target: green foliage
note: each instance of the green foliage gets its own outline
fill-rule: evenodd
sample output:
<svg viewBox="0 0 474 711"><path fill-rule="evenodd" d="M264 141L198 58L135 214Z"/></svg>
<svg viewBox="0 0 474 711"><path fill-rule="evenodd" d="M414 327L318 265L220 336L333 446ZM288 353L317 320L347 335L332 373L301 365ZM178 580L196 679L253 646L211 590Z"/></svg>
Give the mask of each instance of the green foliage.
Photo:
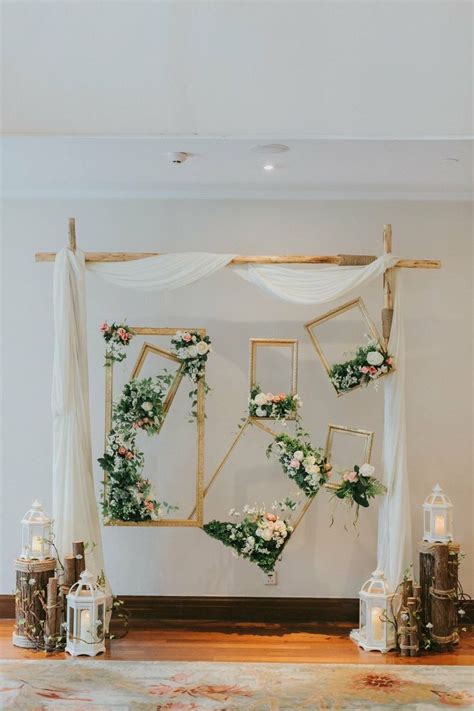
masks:
<svg viewBox="0 0 474 711"><path fill-rule="evenodd" d="M271 393L264 393L259 385L256 385L251 388L249 402L249 414L253 417L266 417L284 421L290 417L297 417L298 409L302 404L298 394L293 395L282 393L275 395Z"/></svg>
<svg viewBox="0 0 474 711"><path fill-rule="evenodd" d="M352 482L349 478L344 478L335 492L335 496L340 499L344 499L349 501L353 505L354 503L365 508L369 506L369 500L378 495L386 493L386 487L380 481L373 477L360 475L360 467L355 465L353 471L356 475Z"/></svg>
<svg viewBox="0 0 474 711"><path fill-rule="evenodd" d="M276 445L278 459L284 471L309 498L315 497L321 486L327 481L332 467L328 464L323 448L313 448L309 442L299 438L293 438L286 434L279 434L267 448L266 453L269 458Z"/></svg>
<svg viewBox="0 0 474 711"><path fill-rule="evenodd" d="M329 376L335 387L340 392L346 392L360 385L366 385L392 370L393 366L393 359L377 342L371 341L366 345L358 348L353 358L341 363L333 365L330 370Z"/></svg>

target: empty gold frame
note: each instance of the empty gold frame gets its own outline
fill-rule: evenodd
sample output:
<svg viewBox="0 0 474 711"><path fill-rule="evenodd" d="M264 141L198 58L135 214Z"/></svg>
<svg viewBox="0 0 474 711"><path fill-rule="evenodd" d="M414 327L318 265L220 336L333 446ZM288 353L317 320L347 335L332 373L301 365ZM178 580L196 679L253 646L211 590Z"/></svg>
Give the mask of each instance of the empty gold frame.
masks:
<svg viewBox="0 0 474 711"><path fill-rule="evenodd" d="M328 461L337 469L352 469L355 464L370 463L373 448L374 432L361 429L349 428L349 427L330 424L328 428L327 440L325 450ZM337 462L337 452L334 458L335 445L334 447L334 441L337 436L345 438L355 438L359 440L361 445L361 456L356 456L355 461L345 461Z"/></svg>
<svg viewBox="0 0 474 711"><path fill-rule="evenodd" d="M291 357L289 379L290 391L285 390L285 395L297 395L298 359L298 339L274 339L252 338L250 341L250 355L249 378L249 391L258 384L265 393L265 389L257 376L258 366L258 359L257 354L259 349L280 348L290 349ZM290 420L295 419L295 414L290 414L287 419ZM273 419L263 417L257 419Z"/></svg>
<svg viewBox="0 0 474 711"><path fill-rule="evenodd" d="M197 527L201 527L203 523L204 460L205 400L205 386L202 378L197 384L197 416L196 420L197 432L197 458L195 480L195 504L192 514L187 518L176 518L162 519L155 521L125 521L113 519L108 521L103 525L116 526ZM164 416L160 429L163 425L183 378L183 363L174 353L150 343L143 343L137 359L131 371L129 379L133 379L139 376L149 354L155 354L181 365L177 369L163 404ZM105 441L112 427L113 383L113 363L105 369L106 376L105 385ZM146 336L174 336L180 331L189 330L197 332L202 337L206 335L206 329L132 327L133 332L137 335ZM107 497L107 473L104 471L104 496Z"/></svg>
<svg viewBox="0 0 474 711"><path fill-rule="evenodd" d="M383 345L376 327L361 297L357 298L340 306L305 324L305 328L309 335L315 349L329 377L330 375L331 365L323 350L320 340L316 336L315 331L317 327L353 309L357 309L359 311L367 329L367 335L377 342L381 350L383 350ZM344 395L361 388L361 384L344 391L339 391L330 378L330 381L336 391L337 396ZM366 344L358 343L353 345L356 348Z"/></svg>
<svg viewBox="0 0 474 711"><path fill-rule="evenodd" d="M361 440L365 439L365 445L363 448L363 454L362 461L355 461L341 466L340 468L347 468L351 469L356 464L370 463L373 445L374 432L330 424L328 428L327 441L326 439L325 454L328 462L332 463L336 470L338 464L334 462L332 458L335 435L339 434L354 437L360 438ZM299 525L316 497L308 499L296 520L294 526L294 530ZM338 487L334 483L330 482L325 485L330 491Z"/></svg>

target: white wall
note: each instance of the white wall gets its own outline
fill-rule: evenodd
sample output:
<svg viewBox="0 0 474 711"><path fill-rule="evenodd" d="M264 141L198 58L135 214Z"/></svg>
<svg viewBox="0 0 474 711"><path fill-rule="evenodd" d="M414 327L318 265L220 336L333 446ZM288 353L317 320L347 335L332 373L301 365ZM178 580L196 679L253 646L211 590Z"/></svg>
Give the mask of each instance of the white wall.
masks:
<svg viewBox="0 0 474 711"><path fill-rule="evenodd" d="M447 489L454 503L455 532L468 556L461 573L467 591L472 593L472 455L472 238L471 207L467 204L262 201L12 201L5 204L3 219L3 386L4 448L1 511L2 540L0 593L12 592L12 562L20 543L19 519L34 497L39 496L50 509L51 449L50 385L52 354L52 264L34 264L34 251L55 251L65 243L68 215L77 217L79 245L88 250L200 250L248 253L379 253L383 222L393 223L395 251L405 256L442 258L443 270L405 272L408 356L408 425L412 518L415 537L421 534L420 504L436 480ZM203 283L162 297L128 292L88 277L88 303L90 370L94 458L101 454L103 435L103 390L102 343L96 327L104 318L127 318L129 323L206 326L216 347L207 375L214 391L208 402L206 474L212 470L230 440L246 404L248 339L253 336L298 337L301 345L299 390L304 400L304 417L315 443L323 443L328 421L371 429L376 431L375 463L380 460L383 391L365 390L337 399L302 329L302 324L325 309L282 304L225 271ZM375 563L376 506L361 514L358 532L344 530L342 511L330 529L328 497L321 494L285 553L276 588L263 587L260 571L196 529L107 528L103 530L108 573L117 594L179 594L353 596ZM362 294L376 317L381 305L381 284ZM223 498L238 485L237 471L226 471L229 490L223 489ZM97 485L102 472L95 466Z"/></svg>

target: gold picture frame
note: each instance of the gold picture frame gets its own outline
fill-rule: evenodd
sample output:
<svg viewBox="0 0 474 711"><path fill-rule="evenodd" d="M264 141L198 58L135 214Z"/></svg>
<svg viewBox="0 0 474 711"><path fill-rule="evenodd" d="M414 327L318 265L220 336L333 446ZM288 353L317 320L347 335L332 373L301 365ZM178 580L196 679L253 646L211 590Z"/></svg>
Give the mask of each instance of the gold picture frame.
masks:
<svg viewBox="0 0 474 711"><path fill-rule="evenodd" d="M290 382L290 391L284 394L297 395L298 363L298 339L260 338L251 338L249 342L250 349L249 368L249 391L258 384L257 371L257 366L258 360L257 355L259 348L287 348L291 349ZM285 418L288 420L295 420L295 415L294 413ZM257 418L263 420L273 420L276 418L267 417Z"/></svg>
<svg viewBox="0 0 474 711"><path fill-rule="evenodd" d="M204 462L205 430L205 385L202 378L197 385L196 425L197 443L197 454L195 488L195 504L192 514L187 518L178 518L162 519L155 521L125 521L114 519L107 520L104 525L109 526L168 527L203 527ZM165 415L161 424L161 428L168 413L183 377L183 361L177 357L174 353L150 343L144 343L141 348L136 361L131 371L129 380L138 377L149 353L154 353L181 365L176 371L175 376L166 396L163 406ZM105 442L112 426L113 384L113 362L105 370ZM206 329L198 328L174 328L130 327L135 335L166 336L173 336L182 331L194 331L202 337L206 336ZM107 497L107 472L104 472L104 497Z"/></svg>
<svg viewBox="0 0 474 711"><path fill-rule="evenodd" d="M348 394L363 387L362 383L348 390L342 391L338 390L330 378L331 366L324 352L321 344L314 331L316 327L353 309L359 309L360 312L367 326L370 335L378 344L381 350L385 350L384 349L379 333L368 311L362 298L359 297L348 302L304 324L304 326L319 357L323 366L338 397ZM389 373L379 376L378 380ZM392 365L391 373L395 369Z"/></svg>
<svg viewBox="0 0 474 711"><path fill-rule="evenodd" d="M366 439L366 446L364 454L365 459L361 464L366 463L370 463L373 449L374 432L366 430L352 428L344 426L329 424L325 448L325 454L327 461L332 463L331 458L334 439L334 434L338 432L350 436L360 437ZM299 526L305 514L306 514L316 497L314 497L307 500L294 523L294 531ZM336 488L332 483L324 485L330 490Z"/></svg>
<svg viewBox="0 0 474 711"><path fill-rule="evenodd" d="M334 435L337 433L351 437L355 437L365 439L366 441L363 459L359 464L370 463L373 449L374 432L362 429L357 429L339 425L329 424L325 450L325 452L328 462L332 463L332 457L334 442ZM355 461L351 466L357 463Z"/></svg>

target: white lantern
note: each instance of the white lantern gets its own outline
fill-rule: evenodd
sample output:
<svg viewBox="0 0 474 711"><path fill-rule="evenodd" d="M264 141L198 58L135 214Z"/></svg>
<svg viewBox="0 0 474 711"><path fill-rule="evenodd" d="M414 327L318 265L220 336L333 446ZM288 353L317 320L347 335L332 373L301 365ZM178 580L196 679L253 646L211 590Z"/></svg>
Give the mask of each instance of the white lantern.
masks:
<svg viewBox="0 0 474 711"><path fill-rule="evenodd" d="M80 580L71 587L67 597L67 638L66 651L73 656L83 655L94 656L105 651L105 629L106 595L93 581L93 575L86 570L80 574Z"/></svg>
<svg viewBox="0 0 474 711"><path fill-rule="evenodd" d="M426 499L423 505L424 513L424 529L423 540L430 542L437 542L446 543L453 540L452 521L452 504L450 500L443 491L439 484L436 484L432 492Z"/></svg>
<svg viewBox="0 0 474 711"><path fill-rule="evenodd" d="M392 602L394 595L389 592L388 583L385 578L383 571L375 570L368 581L364 583L359 593L359 606L360 612L359 629L351 631L351 637L365 650L376 650L384 653L396 647L395 631L392 614Z"/></svg>
<svg viewBox="0 0 474 711"><path fill-rule="evenodd" d="M52 538L52 525L53 521L43 510L41 503L35 500L32 505L30 510L25 514L21 522L22 526L22 553L20 557L27 560L44 560L52 558L50 542Z"/></svg>

